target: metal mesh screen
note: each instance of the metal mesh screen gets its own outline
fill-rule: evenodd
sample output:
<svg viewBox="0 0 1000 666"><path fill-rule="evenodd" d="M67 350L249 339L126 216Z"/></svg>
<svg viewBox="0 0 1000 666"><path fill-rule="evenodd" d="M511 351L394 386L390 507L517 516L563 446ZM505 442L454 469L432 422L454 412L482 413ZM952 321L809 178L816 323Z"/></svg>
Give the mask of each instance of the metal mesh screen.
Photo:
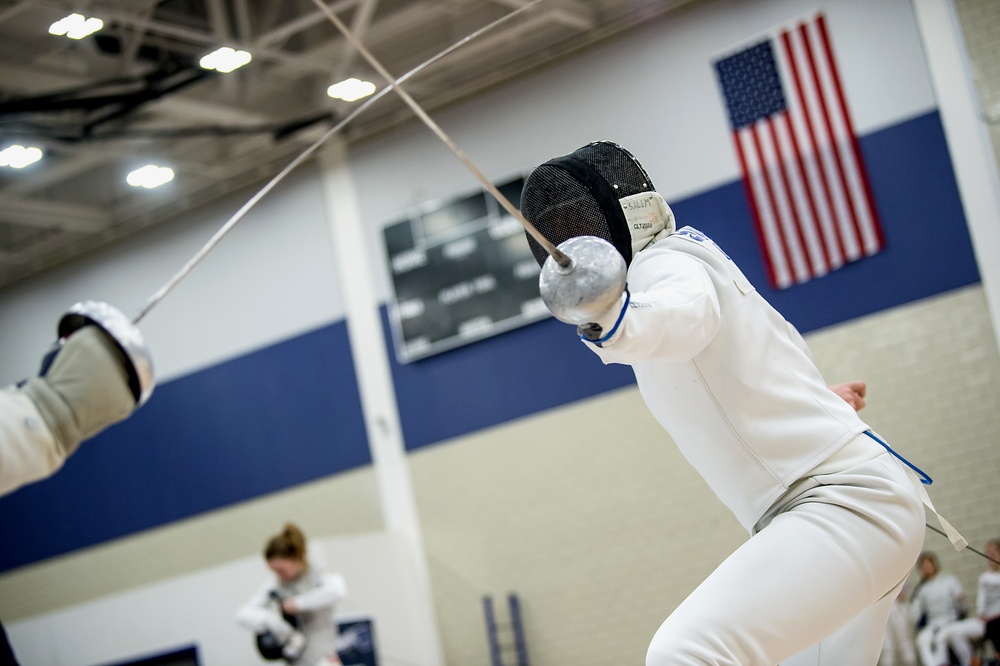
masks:
<svg viewBox="0 0 1000 666"><path fill-rule="evenodd" d="M610 230L604 214L594 197L586 187L561 168L547 164L537 167L526 180L521 199L521 210L526 219L536 226L543 236L556 245L578 235L593 235L612 242ZM532 252L540 267L549 254L529 235L528 240Z"/></svg>
<svg viewBox="0 0 1000 666"><path fill-rule="evenodd" d="M594 142L575 151L572 155L585 161L598 171L601 175L616 191L619 199L653 189L648 176L643 168L632 154L617 144L606 142Z"/></svg>
<svg viewBox="0 0 1000 666"><path fill-rule="evenodd" d="M557 245L570 238L583 235L597 236L614 244L616 240L609 225L620 217L620 211L606 211L588 186L575 177L567 170L547 162L533 170L526 180L521 199L521 212L548 240ZM575 151L568 157L580 160L592 171L606 182L614 192L615 200L653 189L646 172L630 153L616 144L609 142L594 142ZM540 266L549 254L528 234L529 247ZM619 240L622 234L628 237L628 230L618 230Z"/></svg>

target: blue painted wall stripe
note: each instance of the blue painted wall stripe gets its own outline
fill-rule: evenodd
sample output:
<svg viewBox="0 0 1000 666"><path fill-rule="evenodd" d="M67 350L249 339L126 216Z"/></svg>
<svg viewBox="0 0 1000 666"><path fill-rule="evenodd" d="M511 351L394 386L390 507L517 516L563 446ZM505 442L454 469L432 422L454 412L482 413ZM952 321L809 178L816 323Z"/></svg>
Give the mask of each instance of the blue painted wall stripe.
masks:
<svg viewBox="0 0 1000 666"><path fill-rule="evenodd" d="M353 363L349 352L346 325L342 322L158 386L149 402L132 416L84 445L54 477L25 487L0 501L0 571L12 568L237 503L371 463Z"/></svg>

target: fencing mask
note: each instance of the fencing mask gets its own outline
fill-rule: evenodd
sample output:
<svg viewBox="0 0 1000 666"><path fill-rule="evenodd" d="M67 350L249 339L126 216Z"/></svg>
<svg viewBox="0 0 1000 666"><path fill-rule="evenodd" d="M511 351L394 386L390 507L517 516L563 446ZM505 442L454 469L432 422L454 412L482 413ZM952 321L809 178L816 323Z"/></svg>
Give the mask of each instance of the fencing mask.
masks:
<svg viewBox="0 0 1000 666"><path fill-rule="evenodd" d="M535 168L527 178L521 196L521 213L549 240L557 246L564 241L577 236L595 236L611 242L629 265L636 252L675 230L674 217L663 198L657 193L643 167L630 152L613 142L599 141L588 144L568 155L555 158ZM528 241L533 254L540 267L549 255L529 234Z"/></svg>

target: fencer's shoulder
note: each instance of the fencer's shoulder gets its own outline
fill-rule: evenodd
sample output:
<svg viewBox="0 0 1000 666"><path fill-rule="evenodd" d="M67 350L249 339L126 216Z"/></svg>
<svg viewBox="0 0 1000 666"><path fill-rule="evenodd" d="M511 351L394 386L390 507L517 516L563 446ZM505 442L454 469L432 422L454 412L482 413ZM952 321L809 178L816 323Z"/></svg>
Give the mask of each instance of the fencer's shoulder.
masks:
<svg viewBox="0 0 1000 666"><path fill-rule="evenodd" d="M690 226L685 226L678 229L664 239L669 241L676 246L685 243L691 243L702 246L708 246L719 251L723 251L708 234Z"/></svg>

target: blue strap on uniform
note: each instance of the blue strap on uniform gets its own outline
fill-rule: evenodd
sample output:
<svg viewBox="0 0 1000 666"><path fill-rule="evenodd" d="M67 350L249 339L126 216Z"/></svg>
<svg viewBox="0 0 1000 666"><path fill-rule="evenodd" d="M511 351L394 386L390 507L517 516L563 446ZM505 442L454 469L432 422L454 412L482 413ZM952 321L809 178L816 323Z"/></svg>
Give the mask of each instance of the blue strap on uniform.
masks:
<svg viewBox="0 0 1000 666"><path fill-rule="evenodd" d="M917 473L920 477L921 482L925 485L930 485L934 482L926 473L911 463L895 451L884 441L869 430L863 432L884 447L888 452Z"/></svg>
<svg viewBox="0 0 1000 666"><path fill-rule="evenodd" d="M599 345L604 342L608 341L615 333L621 324L630 301L630 294L626 284L625 292L626 298L625 302L613 327L606 335L597 340L591 340L582 335L579 336L581 340Z"/></svg>

